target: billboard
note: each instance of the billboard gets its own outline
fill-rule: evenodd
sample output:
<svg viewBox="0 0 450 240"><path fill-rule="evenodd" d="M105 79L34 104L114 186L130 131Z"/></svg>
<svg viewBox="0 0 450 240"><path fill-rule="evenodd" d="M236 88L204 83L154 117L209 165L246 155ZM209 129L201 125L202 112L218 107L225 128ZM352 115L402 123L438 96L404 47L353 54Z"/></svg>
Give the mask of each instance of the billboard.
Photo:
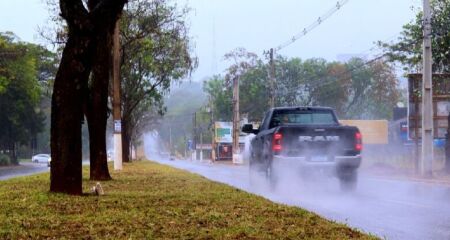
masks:
<svg viewBox="0 0 450 240"><path fill-rule="evenodd" d="M218 143L232 143L232 135L233 129L232 122L215 122L215 142Z"/></svg>
<svg viewBox="0 0 450 240"><path fill-rule="evenodd" d="M339 120L340 124L351 126L357 126L360 131L362 135L363 143L366 144L388 144L388 120Z"/></svg>
<svg viewBox="0 0 450 240"><path fill-rule="evenodd" d="M433 130L434 138L444 138L447 132L449 111L450 107L450 74L433 74L432 80L433 94ZM410 74L408 77L408 120L408 133L410 139L415 139L417 134L419 139L421 138L422 124L422 74Z"/></svg>

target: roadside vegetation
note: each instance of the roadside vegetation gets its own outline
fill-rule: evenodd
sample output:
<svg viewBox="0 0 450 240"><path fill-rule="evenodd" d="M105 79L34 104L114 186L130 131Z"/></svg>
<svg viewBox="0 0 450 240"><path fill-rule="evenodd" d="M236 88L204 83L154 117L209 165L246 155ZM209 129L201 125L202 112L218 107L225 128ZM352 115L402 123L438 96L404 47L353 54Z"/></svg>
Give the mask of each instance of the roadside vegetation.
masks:
<svg viewBox="0 0 450 240"><path fill-rule="evenodd" d="M41 139L40 133L44 127L46 115L45 107L40 103L47 97L45 93L50 79L54 70L54 54L43 47L35 44L23 42L12 32L0 32L0 139L0 165L18 164L21 157L26 153L30 157L33 147L36 151L38 147L45 148L42 144L38 144L38 139Z"/></svg>
<svg viewBox="0 0 450 240"><path fill-rule="evenodd" d="M145 161L127 164L123 171L112 173L114 180L102 183L105 195L86 194L82 196L48 193L49 173L9 180L0 185L0 239L35 239L48 238L89 239L93 238L126 239L160 238L171 239L376 239L343 225L328 221L314 214L301 209L273 203L265 199L222 184L216 183L199 176L158 164ZM88 168L84 168L83 191L88 194L95 182L88 180Z"/></svg>

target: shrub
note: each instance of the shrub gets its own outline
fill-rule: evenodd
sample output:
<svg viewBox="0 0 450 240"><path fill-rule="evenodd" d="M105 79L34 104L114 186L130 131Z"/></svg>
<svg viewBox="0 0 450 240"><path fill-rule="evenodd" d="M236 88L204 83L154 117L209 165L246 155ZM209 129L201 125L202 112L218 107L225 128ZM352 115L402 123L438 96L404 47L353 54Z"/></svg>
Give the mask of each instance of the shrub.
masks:
<svg viewBox="0 0 450 240"><path fill-rule="evenodd" d="M4 154L0 154L0 166L4 166L9 165L11 161L10 162L10 158L9 156Z"/></svg>

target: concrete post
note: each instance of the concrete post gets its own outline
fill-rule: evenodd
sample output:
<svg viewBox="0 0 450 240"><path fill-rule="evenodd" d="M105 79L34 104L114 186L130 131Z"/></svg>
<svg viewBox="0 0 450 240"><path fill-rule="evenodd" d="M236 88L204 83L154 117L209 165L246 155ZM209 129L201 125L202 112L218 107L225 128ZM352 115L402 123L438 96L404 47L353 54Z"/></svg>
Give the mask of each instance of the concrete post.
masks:
<svg viewBox="0 0 450 240"><path fill-rule="evenodd" d="M114 170L122 170L122 150L121 115L121 105L120 84L120 50L119 25L119 21L117 21L114 32L113 41L113 69L112 73L113 77L113 109L114 131Z"/></svg>
<svg viewBox="0 0 450 240"><path fill-rule="evenodd" d="M433 115L432 92L432 59L431 36L431 12L429 0L423 0L424 24L423 37L423 68L422 99L423 106L422 107L422 151L421 172L424 177L432 177L433 148Z"/></svg>

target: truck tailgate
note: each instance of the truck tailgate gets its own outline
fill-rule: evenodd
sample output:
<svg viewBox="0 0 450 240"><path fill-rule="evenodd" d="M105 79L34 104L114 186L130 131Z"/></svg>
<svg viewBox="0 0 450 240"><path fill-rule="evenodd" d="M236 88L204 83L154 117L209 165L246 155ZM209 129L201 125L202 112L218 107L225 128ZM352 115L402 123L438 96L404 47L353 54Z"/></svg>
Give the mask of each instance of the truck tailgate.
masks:
<svg viewBox="0 0 450 240"><path fill-rule="evenodd" d="M282 135L282 150L278 153L285 156L303 156L312 158L313 157L319 160L325 157L329 158L335 156L353 156L359 154L359 151L355 147L356 141L355 136L358 132L357 127L341 126L300 126L281 126L275 131Z"/></svg>

